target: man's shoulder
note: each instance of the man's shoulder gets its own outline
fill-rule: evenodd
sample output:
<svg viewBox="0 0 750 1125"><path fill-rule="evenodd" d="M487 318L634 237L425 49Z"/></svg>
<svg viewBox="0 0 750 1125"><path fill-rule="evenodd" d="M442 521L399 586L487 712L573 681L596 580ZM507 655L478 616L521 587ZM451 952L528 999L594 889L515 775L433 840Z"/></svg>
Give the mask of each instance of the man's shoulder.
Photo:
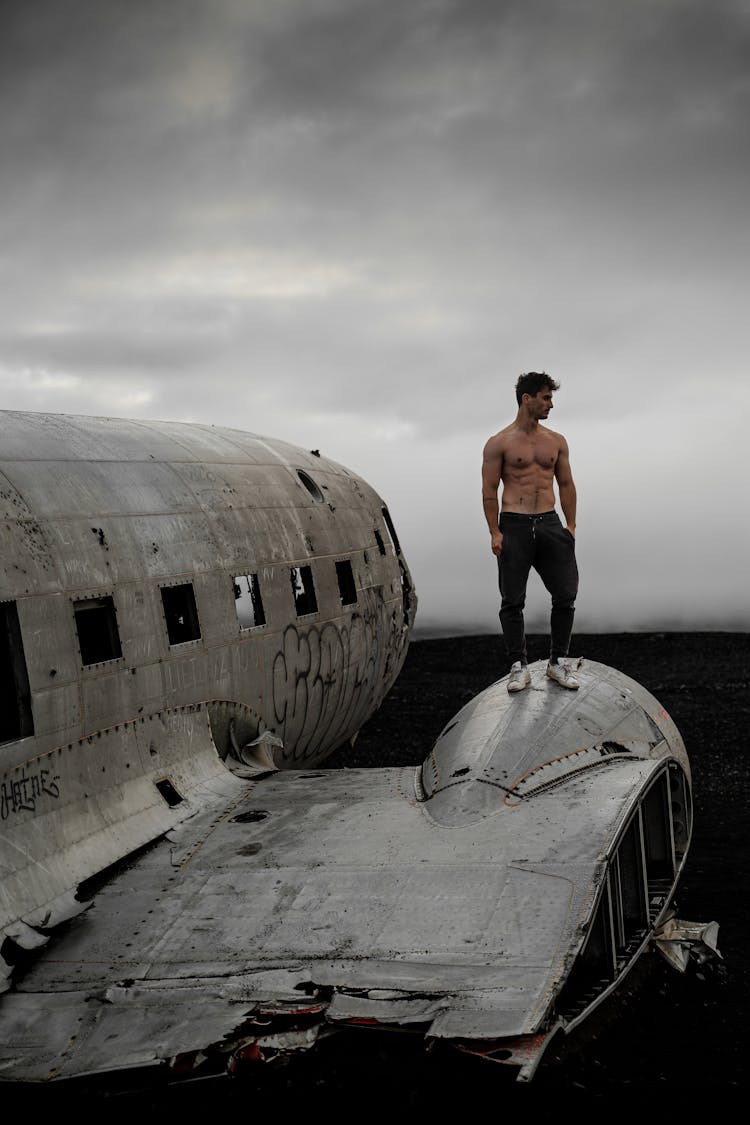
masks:
<svg viewBox="0 0 750 1125"><path fill-rule="evenodd" d="M567 442L564 435L545 426L545 427L540 426L544 433L554 440L562 451L567 449Z"/></svg>
<svg viewBox="0 0 750 1125"><path fill-rule="evenodd" d="M512 422L492 436L488 439L485 445L485 452L501 451L511 433L515 428L515 424Z"/></svg>

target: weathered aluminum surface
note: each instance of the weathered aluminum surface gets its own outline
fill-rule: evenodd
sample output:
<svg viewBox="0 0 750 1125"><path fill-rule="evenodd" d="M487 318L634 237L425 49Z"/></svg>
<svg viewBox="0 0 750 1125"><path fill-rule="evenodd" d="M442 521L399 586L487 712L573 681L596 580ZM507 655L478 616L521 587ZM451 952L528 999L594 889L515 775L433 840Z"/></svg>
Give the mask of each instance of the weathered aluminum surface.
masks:
<svg viewBox="0 0 750 1125"><path fill-rule="evenodd" d="M108 727L168 708L216 699L240 702L255 716L244 731L245 741L268 729L280 739L273 760L281 768L319 761L354 734L382 700L403 664L416 603L406 562L391 540L379 495L363 480L333 461L284 443L221 427L0 411L0 601L16 602L32 696L35 735L0 745L0 771ZM82 668L73 607L75 599L113 596L123 655ZM167 636L160 587L192 582L200 625L200 638L174 645ZM235 609L234 576L258 574L267 623L241 630ZM299 618L293 600L290 567L312 566L318 609ZM336 579L335 561L350 560L357 602L344 605ZM306 488L300 473L313 481L315 496Z"/></svg>
<svg viewBox="0 0 750 1125"><path fill-rule="evenodd" d="M30 937L22 938L24 925L49 930L76 910L71 898L79 884L149 841L154 840L217 799L224 801L244 791L244 784L227 769L216 752L206 707L198 705L126 723L37 758L32 763L10 774L24 798L3 822L0 838L0 941L5 935L27 948ZM166 776L183 800L170 807L154 782ZM32 780L41 778L44 784L33 788Z"/></svg>
<svg viewBox="0 0 750 1125"><path fill-rule="evenodd" d="M276 773L251 782L227 775L232 792L212 788L194 814L103 886L88 911L71 921L0 1004L0 1077L34 1080L154 1063L225 1040L258 1042L263 1015L316 1004L329 1022L370 1021L418 1027L430 1036L472 1041L539 1034L585 936L608 855L639 795L668 757L687 765L681 739L656 700L626 677L599 664L582 663L579 693L563 692L534 665L532 690L511 698L502 680L471 701L445 730L424 768ZM522 797L518 788L550 769L550 786L534 783Z"/></svg>
<svg viewBox="0 0 750 1125"><path fill-rule="evenodd" d="M689 778L689 764L683 741L669 715L643 687L616 670L600 667L594 680L588 679L583 693L552 689L537 665L530 687L522 693L482 693L469 702L446 726L421 769L420 778L431 816L442 825L462 825L497 812L499 802L510 808L518 807L524 800L584 770L604 768L616 757L662 757L665 752L664 741Z"/></svg>
<svg viewBox="0 0 750 1125"><path fill-rule="evenodd" d="M76 907L70 899L77 885L196 813L217 786L220 796L236 790L235 780L220 759L241 773L248 760L282 768L317 762L352 737L384 698L405 658L416 603L405 561L389 533L382 500L365 481L330 460L287 444L221 427L0 411L0 600L17 612L22 652L5 653L0 687L11 697L19 690L11 664L17 660L28 674L28 709L34 732L0 742L0 934L27 948L41 940L28 925L54 926ZM112 598L122 655L83 665L75 614L76 603L91 598ZM167 631L162 587L192 585L200 636L175 644ZM265 623L242 629L236 611L235 576L256 574L263 596ZM318 608L299 616L290 575L299 566L310 567ZM349 563L355 600L345 605L335 563Z"/></svg>

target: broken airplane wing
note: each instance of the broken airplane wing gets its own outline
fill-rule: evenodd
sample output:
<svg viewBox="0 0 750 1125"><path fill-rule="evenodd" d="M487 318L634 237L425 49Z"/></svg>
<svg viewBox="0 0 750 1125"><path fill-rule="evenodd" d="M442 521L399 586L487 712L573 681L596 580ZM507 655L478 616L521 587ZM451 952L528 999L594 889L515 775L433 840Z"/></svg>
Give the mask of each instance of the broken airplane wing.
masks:
<svg viewBox="0 0 750 1125"><path fill-rule="evenodd" d="M192 751L191 768L202 780L190 799L192 813L99 887L84 912L55 934L0 1004L0 1074L9 1080L38 1081L148 1065L223 1067L311 1046L319 1034L363 1025L408 1029L513 1065L529 1079L550 1036L573 1028L621 981L668 912L690 839L690 773L683 743L668 715L644 689L614 669L584 661L576 694L561 691L534 665L532 689L510 697L502 680L475 697L448 725L419 769L287 771L244 777L229 771L216 754L205 708L196 708L178 742ZM25 923L45 941L44 919L30 917Z"/></svg>

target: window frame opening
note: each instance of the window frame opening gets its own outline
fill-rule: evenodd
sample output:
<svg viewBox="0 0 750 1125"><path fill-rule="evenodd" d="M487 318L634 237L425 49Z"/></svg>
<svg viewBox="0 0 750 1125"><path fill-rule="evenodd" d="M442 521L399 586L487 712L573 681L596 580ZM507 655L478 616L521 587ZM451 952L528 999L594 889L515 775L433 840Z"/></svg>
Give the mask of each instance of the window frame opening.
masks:
<svg viewBox="0 0 750 1125"><path fill-rule="evenodd" d="M116 609L113 596L109 594L72 600L76 630L81 661L84 668L114 661L123 658Z"/></svg>
<svg viewBox="0 0 750 1125"><path fill-rule="evenodd" d="M335 566L340 599L342 606L356 605L358 601L358 594L354 577L351 559L347 558L335 562Z"/></svg>
<svg viewBox="0 0 750 1125"><path fill-rule="evenodd" d="M644 821L647 867L650 876L658 878L673 874L674 866L674 858L669 827L670 816L669 799L666 774L662 774L654 784L650 786L641 805Z"/></svg>
<svg viewBox="0 0 750 1125"><path fill-rule="evenodd" d="M201 639L201 631L193 582L182 582L160 586L163 614L170 648Z"/></svg>
<svg viewBox="0 0 750 1125"><path fill-rule="evenodd" d="M166 803L170 807L174 807L183 802L184 798L176 788L169 777L166 776L154 781L155 786Z"/></svg>
<svg viewBox="0 0 750 1125"><path fill-rule="evenodd" d="M402 599L402 605L403 619L406 626L410 627L412 623L412 595L413 587L403 561L399 559Z"/></svg>
<svg viewBox="0 0 750 1125"><path fill-rule="evenodd" d="M383 506L381 510L387 531L391 540L396 555L401 556L401 549L399 540L391 517L387 507Z"/></svg>
<svg viewBox="0 0 750 1125"><path fill-rule="evenodd" d="M642 793L610 856L602 889L583 945L556 1001L556 1009L569 1024L574 1024L628 967L648 937L652 927L669 901L690 836L691 820L690 793L686 775L677 762L672 758Z"/></svg>
<svg viewBox="0 0 750 1125"><path fill-rule="evenodd" d="M321 489L317 483L308 473L300 469L296 469L297 475L300 481L315 503L325 503L325 498Z"/></svg>
<svg viewBox="0 0 750 1125"><path fill-rule="evenodd" d="M310 616L318 612L318 604L312 571L312 567L308 564L290 567L290 575L293 598L297 617Z"/></svg>
<svg viewBox="0 0 750 1125"><path fill-rule="evenodd" d="M267 624L260 586L259 578L257 572L250 572L232 577L235 602L235 607L239 628L243 631L261 627ZM244 580L247 589L243 592L241 584Z"/></svg>
<svg viewBox="0 0 750 1125"><path fill-rule="evenodd" d="M0 601L0 682L4 704L0 717L0 744L21 739L33 735L34 729L30 687L21 631L16 602L10 599Z"/></svg>
<svg viewBox="0 0 750 1125"><path fill-rule="evenodd" d="M674 763L670 763L669 770L670 798L670 804L674 843L675 862L680 865L686 853L690 842L692 823L692 804L691 795L686 776L682 770Z"/></svg>
<svg viewBox="0 0 750 1125"><path fill-rule="evenodd" d="M619 923L616 944L619 957L627 954L633 942L639 944L648 926L647 874L644 859L641 819L639 814L631 818L621 838L610 865L610 871L614 871L616 914Z"/></svg>

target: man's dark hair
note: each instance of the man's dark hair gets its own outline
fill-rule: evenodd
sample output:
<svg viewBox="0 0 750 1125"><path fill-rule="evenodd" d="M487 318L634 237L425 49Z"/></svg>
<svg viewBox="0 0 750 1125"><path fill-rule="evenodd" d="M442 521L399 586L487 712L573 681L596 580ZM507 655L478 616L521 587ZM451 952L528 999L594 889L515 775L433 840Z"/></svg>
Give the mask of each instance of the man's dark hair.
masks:
<svg viewBox="0 0 750 1125"><path fill-rule="evenodd" d="M529 372L519 376L516 385L516 396L518 405L521 405L522 397L525 393L535 397L541 390L546 389L553 391L557 391L560 385L545 372Z"/></svg>

